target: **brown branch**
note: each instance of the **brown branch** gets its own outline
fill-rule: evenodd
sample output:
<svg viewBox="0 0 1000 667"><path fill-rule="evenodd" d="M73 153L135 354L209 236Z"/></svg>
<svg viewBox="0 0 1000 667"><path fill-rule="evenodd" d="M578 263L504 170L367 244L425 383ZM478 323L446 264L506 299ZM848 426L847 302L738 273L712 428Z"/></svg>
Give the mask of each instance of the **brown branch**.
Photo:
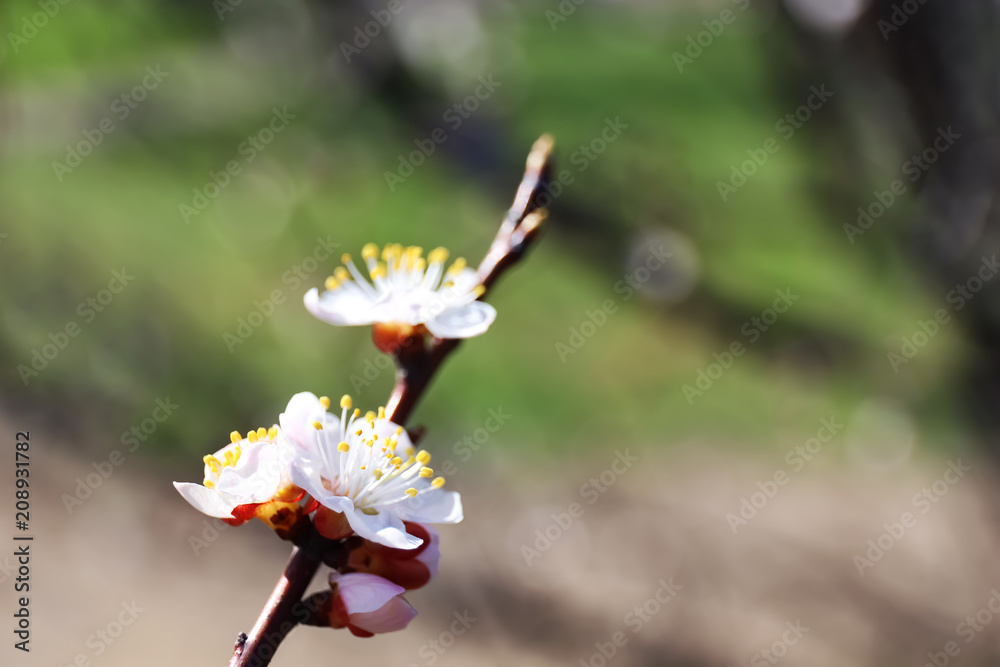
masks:
<svg viewBox="0 0 1000 667"><path fill-rule="evenodd" d="M488 251L478 268L479 279L488 292L504 271L520 260L537 237L542 222L548 213L539 206L539 198L546 190L551 179L553 141L551 136L545 134L535 142L527 159L525 173L515 196L514 201ZM396 356L397 368L396 383L386 408L386 418L403 426L444 360L460 343L461 339L436 339L429 348L425 348L420 340L399 350Z"/></svg>
<svg viewBox="0 0 1000 667"><path fill-rule="evenodd" d="M298 624L323 625L325 621L322 608L328 597L319 594L303 600L303 595L324 560L333 567L330 555L338 550L332 544L317 544L323 540L312 529L294 550L281 578L271 594L259 618L248 636L241 633L228 667L266 667L283 639ZM478 270L480 281L488 291L503 272L519 261L536 237L547 212L539 206L539 198L546 189L550 178L553 141L549 135L544 135L534 143L527 160L525 172L512 205ZM386 408L386 418L403 426L444 360L460 344L458 339L436 339L428 348L418 338L398 350L396 354L397 372L396 384Z"/></svg>

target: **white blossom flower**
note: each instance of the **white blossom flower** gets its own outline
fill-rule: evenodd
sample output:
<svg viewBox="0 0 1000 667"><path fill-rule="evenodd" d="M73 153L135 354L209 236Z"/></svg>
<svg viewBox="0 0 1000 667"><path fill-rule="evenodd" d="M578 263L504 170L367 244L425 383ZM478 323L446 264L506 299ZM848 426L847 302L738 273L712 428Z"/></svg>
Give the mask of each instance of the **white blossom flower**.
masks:
<svg viewBox="0 0 1000 667"><path fill-rule="evenodd" d="M431 456L425 451L416 452L405 430L385 418L384 409L361 416L359 409L351 412L351 398L345 395L341 400L342 414L340 418L328 412L329 399L301 392L293 397L279 419L282 428L294 453L291 470L292 481L328 509L342 514L352 530L363 538L394 548L413 549L420 546L424 540L408 533L403 522L438 523L457 523L464 518L459 493L443 491L444 477L435 477L429 465Z"/></svg>
<svg viewBox="0 0 1000 667"><path fill-rule="evenodd" d="M282 436L277 425L269 429L261 428L248 433L246 437L235 431L231 435L231 443L213 454L204 457L205 477L203 484L173 482L175 488L193 507L210 516L242 523L254 517L260 505L274 500L283 501L294 500L294 494L302 492L292 486L288 475L291 452L287 445L279 442Z"/></svg>
<svg viewBox="0 0 1000 667"><path fill-rule="evenodd" d="M334 593L331 620L331 627L347 627L356 635L364 637L404 629L417 614L416 610L402 597L405 589L376 575L364 573L340 574L333 571L330 575L330 583Z"/></svg>
<svg viewBox="0 0 1000 667"><path fill-rule="evenodd" d="M371 281L364 277L346 253L342 258L345 267L338 267L333 276L327 279L324 293L313 288L304 297L306 308L317 317L334 325L390 325L402 329L403 334L422 333L423 327L435 337L452 339L476 336L485 332L495 319L496 311L491 305L477 301L484 291L476 271L467 267L464 259L459 258L445 271L448 250L440 247L429 253L427 260L422 258L422 248L389 244L383 249L380 262L378 247L371 243L364 246L361 254L367 266Z"/></svg>

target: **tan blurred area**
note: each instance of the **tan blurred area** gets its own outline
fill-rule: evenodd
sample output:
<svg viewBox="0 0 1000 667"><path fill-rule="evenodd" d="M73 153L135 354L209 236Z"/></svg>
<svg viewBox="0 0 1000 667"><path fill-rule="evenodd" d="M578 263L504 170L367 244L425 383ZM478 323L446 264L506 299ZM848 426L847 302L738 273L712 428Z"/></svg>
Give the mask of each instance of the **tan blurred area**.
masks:
<svg viewBox="0 0 1000 667"><path fill-rule="evenodd" d="M442 571L427 588L407 595L421 613L406 631L362 640L343 631L297 628L281 647L273 665L673 665L924 665L934 653L951 665L991 665L999 658L1000 618L993 622L989 604L1000 610L1000 576L990 474L968 457L925 458L888 473L866 473L823 461L792 474L780 487L766 484L775 472L718 446L692 442L671 455L635 448L517 467L506 465L501 442L490 443L448 482L464 494L466 521L442 528ZM13 655L8 628L4 664L50 666L223 665L239 632L249 630L283 566L290 549L258 523L219 532L179 497L146 460L126 461L70 514L62 497L95 468L41 431L32 431L32 491L31 606L33 632L30 655ZM763 505L744 524L734 520L743 500ZM10 600L10 558L4 564L3 598ZM9 475L3 476L2 497L12 497ZM869 555L869 539L889 548ZM913 499L927 487L935 502ZM855 557L879 556L860 568Z"/></svg>

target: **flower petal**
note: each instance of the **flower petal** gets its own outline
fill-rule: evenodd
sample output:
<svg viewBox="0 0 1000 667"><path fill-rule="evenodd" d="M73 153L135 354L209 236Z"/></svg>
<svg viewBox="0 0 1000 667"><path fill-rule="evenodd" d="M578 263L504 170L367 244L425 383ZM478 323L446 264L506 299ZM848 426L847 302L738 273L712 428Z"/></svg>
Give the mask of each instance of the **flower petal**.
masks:
<svg viewBox="0 0 1000 667"><path fill-rule="evenodd" d="M350 525L359 536L385 546L401 549L413 549L418 547L422 544L422 540L406 532L402 520L393 507L392 511L381 509L375 514L367 514L352 507L350 510L343 510Z"/></svg>
<svg viewBox="0 0 1000 667"><path fill-rule="evenodd" d="M405 592L403 588L377 575L365 573L359 573L339 574L333 571L330 575L330 583L337 585L337 595L344 604L346 610L349 615L376 611L381 608L393 598Z"/></svg>
<svg viewBox="0 0 1000 667"><path fill-rule="evenodd" d="M324 432L339 433L340 420L337 416L325 411L317 396L309 392L301 392L292 397L285 410L279 417L279 423L288 443L297 455L313 459L322 459L319 449L324 434L318 434L312 423L319 421L324 427Z"/></svg>
<svg viewBox="0 0 1000 667"><path fill-rule="evenodd" d="M306 307L314 316L331 324L349 326L370 324L374 322L371 311L374 302L371 297L354 284L348 282L343 284L335 290L328 290L320 294L317 288L310 289L304 297L304 303Z"/></svg>
<svg viewBox="0 0 1000 667"><path fill-rule="evenodd" d="M371 633L377 634L403 630L412 620L417 615L417 611L402 597L394 597L377 611L366 613L358 613L348 616L351 625Z"/></svg>
<svg viewBox="0 0 1000 667"><path fill-rule="evenodd" d="M198 510L207 515L217 518L232 518L232 512L239 503L231 501L215 491L198 484L174 482L174 486L186 501Z"/></svg>
<svg viewBox="0 0 1000 667"><path fill-rule="evenodd" d="M242 504L270 501L288 473L289 462L286 450L269 442L260 441L256 443L247 443L236 465L223 468L216 482L216 490L232 498Z"/></svg>
<svg viewBox="0 0 1000 667"><path fill-rule="evenodd" d="M459 492L436 490L422 493L415 497L392 505L393 512L403 520L424 523L460 523L463 519L463 510Z"/></svg>
<svg viewBox="0 0 1000 667"><path fill-rule="evenodd" d="M496 318L496 310L490 305L476 300L461 307L447 310L425 324L427 328L435 337L449 339L467 338L480 335L486 331Z"/></svg>

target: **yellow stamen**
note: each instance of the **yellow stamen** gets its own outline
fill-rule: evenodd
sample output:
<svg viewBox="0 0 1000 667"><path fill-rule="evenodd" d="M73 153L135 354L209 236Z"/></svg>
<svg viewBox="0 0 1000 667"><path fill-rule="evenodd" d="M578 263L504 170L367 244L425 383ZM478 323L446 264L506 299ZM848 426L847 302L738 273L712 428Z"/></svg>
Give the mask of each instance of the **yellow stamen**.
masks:
<svg viewBox="0 0 1000 667"><path fill-rule="evenodd" d="M212 489L215 487L215 483L211 480L207 478L203 481L203 485L207 488Z"/></svg>
<svg viewBox="0 0 1000 667"><path fill-rule="evenodd" d="M339 282L334 276L328 276L325 281L325 288L328 290L336 290L339 286Z"/></svg>
<svg viewBox="0 0 1000 667"><path fill-rule="evenodd" d="M254 443L258 441L258 435L256 431L255 431L250 430L247 434L247 440L252 443Z"/></svg>
<svg viewBox="0 0 1000 667"><path fill-rule="evenodd" d="M206 455L203 459L203 461L209 468L212 472L217 473L219 472L221 466L221 462L213 455Z"/></svg>
<svg viewBox="0 0 1000 667"><path fill-rule="evenodd" d="M323 429L323 425L318 421L314 421L312 424L315 429L317 430L321 430Z"/></svg>
<svg viewBox="0 0 1000 667"><path fill-rule="evenodd" d="M242 436L239 431L235 431L231 432L230 437L232 443L236 443L242 440Z"/></svg>
<svg viewBox="0 0 1000 667"><path fill-rule="evenodd" d="M375 469L372 474L376 480L380 480L381 479L383 475L383 471L380 469Z"/></svg>
<svg viewBox="0 0 1000 667"><path fill-rule="evenodd" d="M319 401L324 410L328 410L331 404L330 398L326 396L321 396Z"/></svg>
<svg viewBox="0 0 1000 667"><path fill-rule="evenodd" d="M277 426L272 426L268 431L268 437L272 440L277 440L278 430Z"/></svg>
<svg viewBox="0 0 1000 667"><path fill-rule="evenodd" d="M340 442L338 446L338 451L342 453L345 453L349 451L349 447L348 443L344 442Z"/></svg>
<svg viewBox="0 0 1000 667"><path fill-rule="evenodd" d="M339 283L345 283L350 281L351 277L349 272L346 268L341 266L342 267L337 267L334 271L334 275L335 279L339 281Z"/></svg>
<svg viewBox="0 0 1000 667"><path fill-rule="evenodd" d="M431 455L425 450L421 450L416 456L416 460L420 462L423 465L427 465L431 459Z"/></svg>
<svg viewBox="0 0 1000 667"><path fill-rule="evenodd" d="M401 465L402 461L401 457L396 456L391 459L390 462L391 465L397 466Z"/></svg>
<svg viewBox="0 0 1000 667"><path fill-rule="evenodd" d="M342 264L348 264L352 262L352 259L350 254L348 253L344 253L341 258Z"/></svg>
<svg viewBox="0 0 1000 667"><path fill-rule="evenodd" d="M407 495L412 498L416 496L418 492L415 488L410 488L405 490L406 495Z"/></svg>
<svg viewBox="0 0 1000 667"><path fill-rule="evenodd" d="M367 411L365 415L365 420L371 422L374 420L376 415L374 411Z"/></svg>
<svg viewBox="0 0 1000 667"><path fill-rule="evenodd" d="M266 438L268 434L268 429L267 429L263 427L258 427L257 432L258 439L262 440Z"/></svg>
<svg viewBox="0 0 1000 667"><path fill-rule="evenodd" d="M378 419L384 419L385 417L385 407L381 405L378 409Z"/></svg>
<svg viewBox="0 0 1000 667"><path fill-rule="evenodd" d="M380 278L383 278L387 276L387 267L383 264L378 264L370 270L370 274L373 280Z"/></svg>
<svg viewBox="0 0 1000 667"><path fill-rule="evenodd" d="M424 478L428 478L433 476L433 469L428 467L422 467L419 472L419 476Z"/></svg>
<svg viewBox="0 0 1000 667"><path fill-rule="evenodd" d="M458 257L449 268L446 273L446 275L454 275L459 273L466 268L467 264L466 260L462 257Z"/></svg>
<svg viewBox="0 0 1000 667"><path fill-rule="evenodd" d="M344 394L340 401L340 405L342 409L350 409L352 404L352 400L350 395Z"/></svg>
<svg viewBox="0 0 1000 667"><path fill-rule="evenodd" d="M445 482L445 477L436 477L431 483L431 488L438 489L444 486Z"/></svg>
<svg viewBox="0 0 1000 667"><path fill-rule="evenodd" d="M449 255L449 251L442 247L438 247L429 253L428 259L431 264L440 263L442 264L447 261Z"/></svg>
<svg viewBox="0 0 1000 667"><path fill-rule="evenodd" d="M362 429L359 429L354 433L358 436L362 435L363 431Z"/></svg>
<svg viewBox="0 0 1000 667"><path fill-rule="evenodd" d="M476 287L471 290L471 294L477 299L484 294L486 290L485 286L481 285L477 285Z"/></svg>
<svg viewBox="0 0 1000 667"><path fill-rule="evenodd" d="M370 259L374 259L378 257L379 251L378 246L373 243L368 243L362 248L361 255L366 261Z"/></svg>
<svg viewBox="0 0 1000 667"><path fill-rule="evenodd" d="M359 408L355 408L353 412L353 417L356 418L360 415L360 410Z"/></svg>

